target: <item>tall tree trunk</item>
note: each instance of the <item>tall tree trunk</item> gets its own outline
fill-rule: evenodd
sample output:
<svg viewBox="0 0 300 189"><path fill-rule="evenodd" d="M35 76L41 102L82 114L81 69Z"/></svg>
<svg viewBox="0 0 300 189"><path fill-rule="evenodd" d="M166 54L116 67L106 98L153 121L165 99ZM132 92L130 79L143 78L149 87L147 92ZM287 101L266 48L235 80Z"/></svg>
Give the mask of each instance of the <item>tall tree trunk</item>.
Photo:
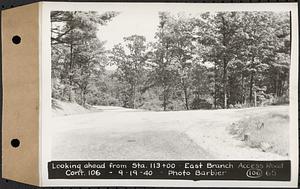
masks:
<svg viewBox="0 0 300 189"><path fill-rule="evenodd" d="M133 84L132 89L132 93L133 91L132 98L132 108L135 109L135 87Z"/></svg>
<svg viewBox="0 0 300 189"><path fill-rule="evenodd" d="M164 95L163 93L163 110L166 111L167 109L167 99L166 92L164 89L164 93L163 91Z"/></svg>
<svg viewBox="0 0 300 189"><path fill-rule="evenodd" d="M242 84L242 88L241 95L242 95L241 104L243 104L243 102L245 102L244 98L245 100L244 87L244 76L242 73L242 79L241 77L242 82L241 80Z"/></svg>
<svg viewBox="0 0 300 189"><path fill-rule="evenodd" d="M279 80L279 96L281 97L283 94L283 80Z"/></svg>
<svg viewBox="0 0 300 189"><path fill-rule="evenodd" d="M226 110L227 106L227 62L226 58L223 58L223 89L224 103L224 107ZM226 24L226 20L225 20L224 16L220 17L222 18L222 24L224 28L222 30L223 39L222 42L223 46L225 47L229 45L227 40L226 40L227 38L226 29L224 29Z"/></svg>
<svg viewBox="0 0 300 189"><path fill-rule="evenodd" d="M85 90L81 89L81 105L84 106L85 106L85 96L84 91Z"/></svg>
<svg viewBox="0 0 300 189"><path fill-rule="evenodd" d="M275 93L277 97L280 96L280 79L279 72L277 72L276 77L276 82Z"/></svg>
<svg viewBox="0 0 300 189"><path fill-rule="evenodd" d="M255 89L254 91L254 105L256 108L257 104L257 93Z"/></svg>
<svg viewBox="0 0 300 189"><path fill-rule="evenodd" d="M187 89L184 90L185 98L185 102L186 110L189 110L188 98Z"/></svg>
<svg viewBox="0 0 300 189"><path fill-rule="evenodd" d="M252 96L253 90L253 77L254 77L252 72L251 72L250 76L250 80L249 95L249 101L250 105L252 102L253 94Z"/></svg>
<svg viewBox="0 0 300 189"><path fill-rule="evenodd" d="M182 82L183 86L184 96L185 102L186 110L189 110L188 97L188 93L186 85L185 87L185 83L184 79L182 80L183 84Z"/></svg>
<svg viewBox="0 0 300 189"><path fill-rule="evenodd" d="M84 91L83 98L83 106L87 105L86 104L86 91Z"/></svg>
<svg viewBox="0 0 300 189"><path fill-rule="evenodd" d="M166 111L167 109L167 90L165 84L165 82L163 82L163 110Z"/></svg>
<svg viewBox="0 0 300 189"><path fill-rule="evenodd" d="M217 91L216 93L217 89L217 80L216 82L217 78L217 73L216 64L215 62L214 69L214 73L215 71L214 76L214 108L218 107L217 106Z"/></svg>
<svg viewBox="0 0 300 189"><path fill-rule="evenodd" d="M274 93L276 97L277 95L277 87L278 83L277 85L278 82L277 77L277 73L276 76L274 80Z"/></svg>
<svg viewBox="0 0 300 189"><path fill-rule="evenodd" d="M71 44L70 47L70 57L69 72L69 100L68 98L69 102L73 102L73 96L72 92L73 92L72 86L73 84L72 80L73 80L71 72L72 72L73 62L73 44Z"/></svg>
<svg viewBox="0 0 300 189"><path fill-rule="evenodd" d="M225 58L223 61L223 86L224 102L224 108L227 108L227 64Z"/></svg>
<svg viewBox="0 0 300 189"><path fill-rule="evenodd" d="M130 108L133 108L134 110L135 106L135 94L136 96L135 92L136 88L135 90L135 84L131 84L131 93L132 91L131 95L130 99L131 97L130 102Z"/></svg>

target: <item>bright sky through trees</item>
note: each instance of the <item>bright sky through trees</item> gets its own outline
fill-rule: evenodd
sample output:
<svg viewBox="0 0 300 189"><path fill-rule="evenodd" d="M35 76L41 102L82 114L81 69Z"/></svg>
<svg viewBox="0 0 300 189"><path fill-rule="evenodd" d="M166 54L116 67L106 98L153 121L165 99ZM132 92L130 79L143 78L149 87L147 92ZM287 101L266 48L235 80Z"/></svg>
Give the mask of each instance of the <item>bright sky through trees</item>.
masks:
<svg viewBox="0 0 300 189"><path fill-rule="evenodd" d="M104 26L100 26L99 30L97 34L98 38L103 41L106 41L105 48L110 49L116 44L123 42L123 38L130 36L135 34L144 36L148 42L152 42L159 23L158 11L140 9L138 10L122 12L110 22Z"/></svg>

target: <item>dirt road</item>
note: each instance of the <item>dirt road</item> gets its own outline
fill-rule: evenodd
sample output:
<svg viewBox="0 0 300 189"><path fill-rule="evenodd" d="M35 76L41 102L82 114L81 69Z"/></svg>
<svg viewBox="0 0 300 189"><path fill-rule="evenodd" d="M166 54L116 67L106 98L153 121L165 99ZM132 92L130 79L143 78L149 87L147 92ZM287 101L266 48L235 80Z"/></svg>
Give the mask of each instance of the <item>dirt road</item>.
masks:
<svg viewBox="0 0 300 189"><path fill-rule="evenodd" d="M52 160L59 160L92 159L118 160L122 159L127 160L133 159L146 160L157 159L166 160L219 159L269 159L287 159L287 157L282 156L272 153L259 151L259 149L247 147L242 141L237 140L225 130L227 126L236 121L251 115L273 112L288 113L288 106L275 106L270 107L241 109L221 110L202 110L188 111L166 112L154 112L142 111L111 107L97 107L102 111L89 113L73 115L53 117L53 131L55 131L52 140Z"/></svg>

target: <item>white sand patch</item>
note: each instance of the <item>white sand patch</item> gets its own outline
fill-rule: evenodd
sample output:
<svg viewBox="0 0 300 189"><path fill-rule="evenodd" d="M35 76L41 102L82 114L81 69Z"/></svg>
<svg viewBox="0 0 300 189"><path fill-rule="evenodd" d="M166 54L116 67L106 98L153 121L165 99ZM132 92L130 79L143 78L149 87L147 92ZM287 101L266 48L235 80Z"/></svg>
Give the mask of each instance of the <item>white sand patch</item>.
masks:
<svg viewBox="0 0 300 189"><path fill-rule="evenodd" d="M71 115L76 114L89 113L92 111L88 109L87 109L82 106L81 106L76 103L64 102L57 100L53 100L55 99L51 100L55 102L52 103L52 115L55 116L60 116Z"/></svg>

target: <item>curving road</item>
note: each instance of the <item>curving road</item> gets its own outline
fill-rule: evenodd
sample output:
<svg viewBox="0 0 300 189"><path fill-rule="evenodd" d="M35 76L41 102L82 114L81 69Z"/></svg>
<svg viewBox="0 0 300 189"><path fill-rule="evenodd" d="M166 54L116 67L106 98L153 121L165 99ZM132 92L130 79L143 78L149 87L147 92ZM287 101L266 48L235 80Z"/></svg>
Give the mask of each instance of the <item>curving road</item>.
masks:
<svg viewBox="0 0 300 189"><path fill-rule="evenodd" d="M288 113L288 106L276 106L270 107L241 109L219 110L202 110L188 111L166 112L156 112L133 110L115 107L97 107L98 111L89 113L73 115L53 117L53 130L55 133L52 138L52 150L51 155L53 160L74 160L79 159L86 160L90 159L107 160L183 160L210 159L286 159L288 158L272 153L266 153L254 148L250 148L243 144L243 142L235 139L226 131L226 127L231 123L250 115L272 112L284 113Z"/></svg>

